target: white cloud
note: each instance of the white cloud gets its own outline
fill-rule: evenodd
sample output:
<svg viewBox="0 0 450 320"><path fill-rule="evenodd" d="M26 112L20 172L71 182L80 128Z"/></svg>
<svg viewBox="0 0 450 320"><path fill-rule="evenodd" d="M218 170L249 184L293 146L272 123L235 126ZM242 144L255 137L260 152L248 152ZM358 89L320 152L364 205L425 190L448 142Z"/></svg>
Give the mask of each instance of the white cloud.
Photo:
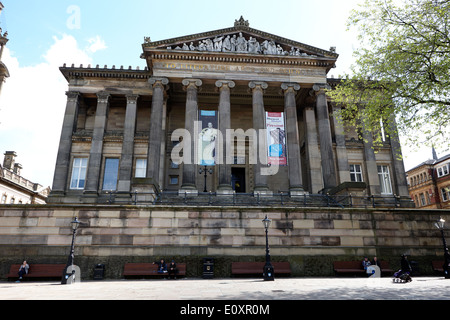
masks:
<svg viewBox="0 0 450 320"><path fill-rule="evenodd" d="M95 37L88 40L88 41L90 45L87 47L87 51L90 52L94 53L101 50L108 49L104 40L99 37L101 36L97 36Z"/></svg>
<svg viewBox="0 0 450 320"><path fill-rule="evenodd" d="M22 175L27 179L45 186L51 186L63 119L67 100L65 93L68 88L67 82L59 71L59 67L65 63L78 65L82 64L86 66L92 63L92 53L99 50L104 46L104 42L98 37L85 49L81 49L76 39L69 35L62 35L62 38L54 37L54 43L43 57L44 62L34 66L21 66L18 60L6 46L2 59L10 71L10 76L4 84L0 98L0 151L1 161L5 151L16 151L18 155L17 160L23 166Z"/></svg>

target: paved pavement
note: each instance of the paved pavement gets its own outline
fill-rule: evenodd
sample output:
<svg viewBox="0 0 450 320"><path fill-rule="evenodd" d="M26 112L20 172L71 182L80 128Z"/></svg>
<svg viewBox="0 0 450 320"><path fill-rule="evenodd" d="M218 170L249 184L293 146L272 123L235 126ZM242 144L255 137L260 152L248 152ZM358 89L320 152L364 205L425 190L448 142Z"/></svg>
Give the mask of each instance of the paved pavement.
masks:
<svg viewBox="0 0 450 320"><path fill-rule="evenodd" d="M196 300L233 301L244 300L248 301L289 300L450 300L450 281L440 277L415 277L411 283L393 283L391 278L372 278L280 278L273 281L264 281L260 279L204 279L148 280L84 281L70 285L62 285L57 282L0 282L0 300L156 300L189 301Z"/></svg>

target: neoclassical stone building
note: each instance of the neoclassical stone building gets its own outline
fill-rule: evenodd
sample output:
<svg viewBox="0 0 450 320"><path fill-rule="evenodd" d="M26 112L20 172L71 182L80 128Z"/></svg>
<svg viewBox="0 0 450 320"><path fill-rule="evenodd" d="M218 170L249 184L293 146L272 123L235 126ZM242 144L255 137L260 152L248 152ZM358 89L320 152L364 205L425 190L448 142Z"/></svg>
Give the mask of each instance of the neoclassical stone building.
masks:
<svg viewBox="0 0 450 320"><path fill-rule="evenodd" d="M400 146L396 137L388 139L374 150L370 132L361 139L355 130L345 130L333 115L337 108L327 99L326 90L336 84L338 80L327 78L329 71L335 66L338 56L334 49L324 50L251 28L242 16L233 27L160 41L144 40L142 57L148 65L144 70L120 67L64 65L60 70L69 83L66 108L51 194L48 201L54 203L96 203L108 197L124 203L131 201L133 194L148 194L150 200L158 192L171 191L176 195L194 196L205 190L221 195L244 193L269 197L284 191L291 196L322 193L388 197L397 196L409 198L403 163L399 158Z"/></svg>

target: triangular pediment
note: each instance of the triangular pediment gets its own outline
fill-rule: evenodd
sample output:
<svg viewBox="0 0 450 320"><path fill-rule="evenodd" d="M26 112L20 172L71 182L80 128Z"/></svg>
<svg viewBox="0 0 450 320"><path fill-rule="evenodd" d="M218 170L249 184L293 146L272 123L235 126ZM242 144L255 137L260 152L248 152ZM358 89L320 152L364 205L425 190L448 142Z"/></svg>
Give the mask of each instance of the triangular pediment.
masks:
<svg viewBox="0 0 450 320"><path fill-rule="evenodd" d="M204 52L232 54L267 55L282 57L286 56L327 58L336 60L338 56L335 52L324 50L295 41L291 40L249 27L249 23L242 18L236 21L234 27L207 32L158 41L152 42L149 38L145 38L145 42L143 45L144 51L160 50L182 52Z"/></svg>

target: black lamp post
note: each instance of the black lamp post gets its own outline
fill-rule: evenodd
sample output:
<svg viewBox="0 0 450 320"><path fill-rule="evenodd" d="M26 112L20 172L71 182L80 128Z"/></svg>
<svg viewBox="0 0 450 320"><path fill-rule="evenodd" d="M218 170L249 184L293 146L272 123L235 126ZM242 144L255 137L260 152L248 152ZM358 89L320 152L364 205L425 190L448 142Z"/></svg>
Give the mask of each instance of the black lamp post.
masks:
<svg viewBox="0 0 450 320"><path fill-rule="evenodd" d="M208 173L211 174L213 173L213 169L211 168L208 169L208 166L205 165L204 168L200 168L199 170L199 174L205 173L204 174L204 191L202 192L207 192L207 175Z"/></svg>
<svg viewBox="0 0 450 320"><path fill-rule="evenodd" d="M442 238L444 250L444 266L443 264L444 275L446 279L450 279L450 256L448 248L446 242L444 234L444 228L445 220L441 218L440 219L440 220L435 223L435 226L440 230Z"/></svg>
<svg viewBox="0 0 450 320"><path fill-rule="evenodd" d="M265 229L266 237L266 262L263 269L263 275L264 281L273 281L274 279L274 270L270 260L270 256L268 240L268 230L270 226L271 222L266 215L265 219L262 220Z"/></svg>
<svg viewBox="0 0 450 320"><path fill-rule="evenodd" d="M78 228L80 223L77 217L75 217L75 219L71 222L72 232L73 230L71 248L66 267L64 269L61 284L67 284L68 282L69 277L71 276L75 273L74 268L70 268L73 270L69 273L68 271L69 267L73 267L74 257L74 249L76 234Z"/></svg>

